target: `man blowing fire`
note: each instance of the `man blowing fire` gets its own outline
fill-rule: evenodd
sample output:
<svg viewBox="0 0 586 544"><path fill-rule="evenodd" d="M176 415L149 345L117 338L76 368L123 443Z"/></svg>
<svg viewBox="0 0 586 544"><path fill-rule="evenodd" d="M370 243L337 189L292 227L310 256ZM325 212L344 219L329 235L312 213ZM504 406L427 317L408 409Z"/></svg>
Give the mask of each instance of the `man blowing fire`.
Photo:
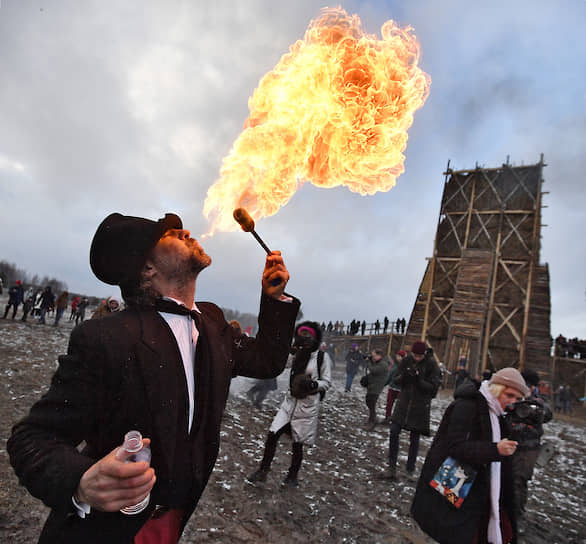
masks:
<svg viewBox="0 0 586 544"><path fill-rule="evenodd" d="M222 310L210 302L194 303L196 278L212 261L174 213L156 221L112 213L98 227L89 253L92 270L101 281L120 287L128 309L110 317L82 322L71 334L67 355L59 356L59 365L48 391L14 427L7 447L12 465L22 484L52 509L40 537L39 543L176 544L206 485L218 453L220 424L232 376L241 375L257 378L271 378L281 373L285 366L300 302L284 294L289 275L279 251L268 254L263 274L258 333L255 339L239 333L225 321ZM127 431L138 430L152 450L151 462L124 463L116 455ZM124 515L120 509L139 503L150 494L148 506L137 515Z"/></svg>

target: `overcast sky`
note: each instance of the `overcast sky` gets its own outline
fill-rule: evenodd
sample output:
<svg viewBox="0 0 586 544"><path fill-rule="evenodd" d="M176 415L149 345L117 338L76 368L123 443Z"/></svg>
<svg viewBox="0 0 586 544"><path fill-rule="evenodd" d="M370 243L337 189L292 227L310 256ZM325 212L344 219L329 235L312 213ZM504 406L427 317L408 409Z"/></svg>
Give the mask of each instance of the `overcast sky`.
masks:
<svg viewBox="0 0 586 544"><path fill-rule="evenodd" d="M205 197L248 114L247 103L262 76L272 69L326 4L308 0L213 1L0 0L0 260L11 261L32 274L55 276L77 292L107 296L115 291L92 276L88 260L89 246L97 225L112 211L156 219L171 211L179 214L195 238L209 229L202 212ZM544 170L544 200L541 262L550 264L553 334L586 337L585 265L586 169L586 2L582 0L497 0L483 5L462 0L426 1L343 1L342 8L360 17L366 32L379 35L382 24L389 19L413 26L421 45L421 66L433 80L428 100L416 114L406 151L405 172L391 191L363 197L344 188L320 189L306 183L277 215L257 222L257 230L271 248L282 250L292 277L287 290L302 299L304 316L318 321L409 317L426 264L432 254L447 161L456 169L500 166L509 157L513 165L538 163L542 152L548 165ZM218 234L202 243L214 262L198 279L196 298L246 312L257 312L264 252L249 234L239 232Z"/></svg>

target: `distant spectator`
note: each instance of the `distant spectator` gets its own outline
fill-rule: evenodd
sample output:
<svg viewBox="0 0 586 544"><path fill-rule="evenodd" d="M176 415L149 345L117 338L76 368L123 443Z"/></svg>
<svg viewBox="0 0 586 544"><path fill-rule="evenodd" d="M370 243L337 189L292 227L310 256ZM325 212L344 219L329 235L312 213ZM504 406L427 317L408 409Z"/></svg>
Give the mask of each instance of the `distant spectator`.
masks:
<svg viewBox="0 0 586 544"><path fill-rule="evenodd" d="M364 363L364 358L362 354L359 350L358 344L352 344L352 348L347 354L345 359L346 363L346 382L345 391L348 392L350 391L354 378L360 367Z"/></svg>
<svg viewBox="0 0 586 544"><path fill-rule="evenodd" d="M383 322L383 334L386 334L389 324L389 320L387 316L385 316Z"/></svg>
<svg viewBox="0 0 586 544"><path fill-rule="evenodd" d="M327 352L330 357L332 364L332 369L335 369L336 349L333 343L330 343L327 348Z"/></svg>
<svg viewBox="0 0 586 544"><path fill-rule="evenodd" d="M23 302L24 298L24 290L21 284L21 280L17 280L15 284L11 286L8 293L9 295L8 301L5 310L3 318L6 319L10 308L13 307L12 318L13 320L17 312L18 306Z"/></svg>
<svg viewBox="0 0 586 544"><path fill-rule="evenodd" d="M68 291L64 290L59 296L56 300L55 305L56 312L54 325L57 326L60 320L68 305Z"/></svg>
<svg viewBox="0 0 586 544"><path fill-rule="evenodd" d="M277 390L278 387L276 378L271 378L267 379L257 379L251 388L246 393L247 397L258 410L262 409L263 401L271 391Z"/></svg>
<svg viewBox="0 0 586 544"><path fill-rule="evenodd" d="M40 300L40 312L39 323L45 324L45 316L47 312L52 311L54 304L55 300L55 296L52 291L50 286L46 286L41 295Z"/></svg>
<svg viewBox="0 0 586 544"><path fill-rule="evenodd" d="M570 387L568 384L562 386L560 393L560 399L561 409L564 414L572 414L572 395Z"/></svg>
<svg viewBox="0 0 586 544"><path fill-rule="evenodd" d="M361 324L361 333L363 337L365 333L366 323L364 319Z"/></svg>
<svg viewBox="0 0 586 544"><path fill-rule="evenodd" d="M367 363L368 373L367 392L366 390L365 402L369 411L367 429L372 431L375 427L377 422L376 413L376 407L379 396L386 384L389 372L388 368L389 364L381 349L373 349Z"/></svg>
<svg viewBox="0 0 586 544"><path fill-rule="evenodd" d="M26 322L28 314L31 312L34 306L35 296L32 287L27 290L23 306L23 314L20 321Z"/></svg>
<svg viewBox="0 0 586 544"><path fill-rule="evenodd" d="M85 313L87 308L89 304L89 301L87 297L83 297L78 304L77 309L77 311L75 321L76 326L79 322L79 321L83 322L85 318Z"/></svg>
<svg viewBox="0 0 586 544"><path fill-rule="evenodd" d="M466 370L467 362L466 357L461 357L458 364L458 370L456 373L454 392L454 394L456 390L466 379L470 379L470 375L467 369Z"/></svg>
<svg viewBox="0 0 586 544"><path fill-rule="evenodd" d="M390 424L392 411L394 403L400 392L400 386L395 380L401 361L406 356L406 352L403 350L399 350L395 355L391 362L389 369L389 373L387 381L388 388L384 424Z"/></svg>
<svg viewBox="0 0 586 544"><path fill-rule="evenodd" d="M430 421L431 399L436 395L439 385L440 375L438 366L433 356L426 355L427 345L422 341L415 341L412 346L410 354L401 361L395 380L402 388L392 413L389 440L389 467L386 478L396 479L396 466L398 458L399 444L399 437L402 429L409 431L410 435L410 442L406 466L407 473L414 474L419 447L420 435L430 436Z"/></svg>
<svg viewBox="0 0 586 544"><path fill-rule="evenodd" d="M75 296L71 304L71 312L69 317L69 321L73 321L76 315L77 309L78 303L79 305L80 298L79 296Z"/></svg>
<svg viewBox="0 0 586 544"><path fill-rule="evenodd" d="M450 374L450 373L442 362L439 362L438 365L440 372L440 380L441 378L440 385L440 389L444 389L445 385L446 376Z"/></svg>
<svg viewBox="0 0 586 544"><path fill-rule="evenodd" d="M114 295L107 298L93 313L91 317L96 318L106 317L111 315L121 310L121 299Z"/></svg>

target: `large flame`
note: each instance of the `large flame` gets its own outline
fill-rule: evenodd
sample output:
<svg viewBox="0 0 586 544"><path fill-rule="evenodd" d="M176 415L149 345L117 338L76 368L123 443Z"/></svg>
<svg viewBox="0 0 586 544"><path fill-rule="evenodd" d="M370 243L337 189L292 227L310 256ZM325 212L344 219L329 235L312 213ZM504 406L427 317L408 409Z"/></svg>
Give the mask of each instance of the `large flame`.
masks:
<svg viewBox="0 0 586 544"><path fill-rule="evenodd" d="M249 102L250 114L241 133L222 165L219 179L209 188L203 213L211 222L210 235L219 230L232 230L238 228L231 215L235 208L244 206L255 219L272 215L285 205L303 182L308 181L317 186L328 188L343 185L363 195L388 190L394 186L397 178L404 170L404 152L407 142L407 129L412 125L414 112L422 106L429 92L430 77L418 67L419 46L411 27L401 28L391 19L382 26L382 40L363 32L358 15L349 16L342 8L324 8L317 19L311 22L303 39L292 45L273 70L263 77Z"/></svg>

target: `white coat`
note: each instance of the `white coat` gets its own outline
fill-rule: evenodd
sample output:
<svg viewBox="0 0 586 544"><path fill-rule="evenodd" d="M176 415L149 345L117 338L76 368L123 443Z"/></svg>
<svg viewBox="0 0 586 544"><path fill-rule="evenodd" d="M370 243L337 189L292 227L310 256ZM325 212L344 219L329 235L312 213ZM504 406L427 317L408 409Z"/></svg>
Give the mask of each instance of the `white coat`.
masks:
<svg viewBox="0 0 586 544"><path fill-rule="evenodd" d="M290 421L293 441L313 446L316 440L320 405L320 394L313 394L301 399L293 397L288 388L284 399L270 427L270 432L276 432ZM304 373L311 375L312 379L318 381L318 390L327 391L331 385L331 360L328 354L324 352L324 358L321 370L321 379L318 378L317 355L318 349L311 356Z"/></svg>

